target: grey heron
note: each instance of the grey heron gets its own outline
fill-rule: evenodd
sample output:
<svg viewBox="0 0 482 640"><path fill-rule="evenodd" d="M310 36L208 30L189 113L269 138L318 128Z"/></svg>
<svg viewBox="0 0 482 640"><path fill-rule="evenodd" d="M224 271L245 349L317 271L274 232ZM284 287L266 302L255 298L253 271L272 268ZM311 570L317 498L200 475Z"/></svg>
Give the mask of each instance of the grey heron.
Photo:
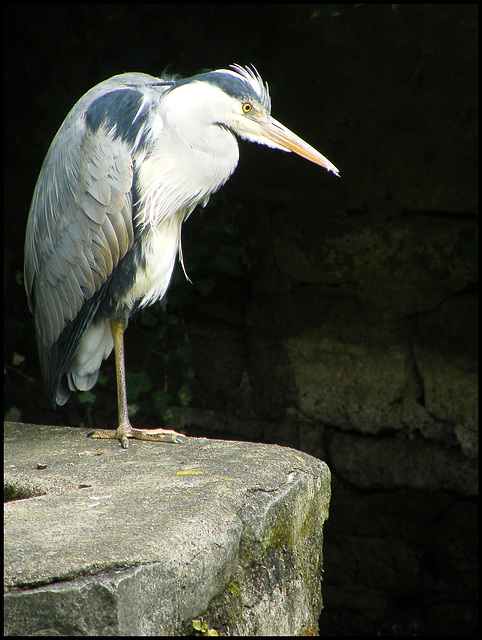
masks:
<svg viewBox="0 0 482 640"><path fill-rule="evenodd" d="M272 117L269 90L254 67L235 66L204 73L185 79L166 77L158 78L140 73L119 74L93 87L75 104L58 131L45 157L34 192L26 230L24 273L29 306L34 316L42 376L53 407L65 404L72 390L90 390L96 383L102 362L114 348L118 404L118 429L94 432L93 436L118 438L123 448L128 448L128 438L182 443L182 435L168 429L134 430L129 421L125 384L124 331L132 312L163 298L168 288L177 255L182 265L181 226L197 205L205 206L210 196L228 180L238 164L239 152L236 137L298 155L338 175L338 170L330 161Z"/></svg>

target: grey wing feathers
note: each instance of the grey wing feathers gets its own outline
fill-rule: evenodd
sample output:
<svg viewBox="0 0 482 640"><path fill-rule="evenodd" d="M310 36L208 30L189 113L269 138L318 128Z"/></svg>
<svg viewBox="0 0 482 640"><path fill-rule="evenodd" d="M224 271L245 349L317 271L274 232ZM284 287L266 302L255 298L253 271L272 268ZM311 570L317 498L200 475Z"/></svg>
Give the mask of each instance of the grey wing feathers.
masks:
<svg viewBox="0 0 482 640"><path fill-rule="evenodd" d="M67 117L49 149L36 186L28 221L25 249L25 283L30 307L35 314L39 348L50 349L58 339L65 326L75 318L85 301L90 299L106 280L119 261L132 246L134 238L132 214L132 199L133 167L132 146L104 125L93 131L86 123L85 113L91 103L108 92L134 84L153 82L157 79L141 74L124 74L97 85L80 100Z"/></svg>
<svg viewBox="0 0 482 640"><path fill-rule="evenodd" d="M78 156L72 169L73 158L65 158L61 154L58 162L52 162L45 167L40 176L33 203L35 224L27 237L26 260L26 282L35 297L35 309L37 332L44 346L49 349L58 338L66 323L73 320L84 303L98 290L133 243L132 203L130 194L133 172L131 154L120 141L114 141L107 147L103 133L92 134L85 134L79 149L69 149ZM122 164L125 172L123 176L117 176L116 159L120 155L127 156ZM33 253L34 261L28 260Z"/></svg>

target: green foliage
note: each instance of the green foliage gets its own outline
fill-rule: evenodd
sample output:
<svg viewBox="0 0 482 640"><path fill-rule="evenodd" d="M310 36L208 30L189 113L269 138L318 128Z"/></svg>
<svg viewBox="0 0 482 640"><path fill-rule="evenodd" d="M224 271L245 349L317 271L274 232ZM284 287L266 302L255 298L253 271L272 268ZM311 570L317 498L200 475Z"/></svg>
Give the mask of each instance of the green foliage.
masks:
<svg viewBox="0 0 482 640"><path fill-rule="evenodd" d="M108 381L108 377L101 371L99 374L98 379L96 384L101 384L99 385L105 386L106 385Z"/></svg>
<svg viewBox="0 0 482 640"><path fill-rule="evenodd" d="M168 406L176 403L183 407L188 407L192 402L192 391L189 383L195 376L191 363L191 351L182 319L182 315L178 316L173 313L165 313L157 330L157 337L165 347L162 358L166 364L164 390L157 389L153 392L152 396L156 410L166 422L172 418L172 411Z"/></svg>
<svg viewBox="0 0 482 640"><path fill-rule="evenodd" d="M209 628L206 622L202 619L196 619L192 620L193 630L199 634L199 633L204 636L219 636L219 633L215 629Z"/></svg>
<svg viewBox="0 0 482 640"><path fill-rule="evenodd" d="M178 397L180 401L181 406L183 407L187 407L191 404L192 400L192 396L190 388L188 384L184 383L181 387L178 393Z"/></svg>
<svg viewBox="0 0 482 640"><path fill-rule="evenodd" d="M138 399L141 393L149 392L153 385L145 372L142 371L137 373L126 372L126 382L128 402L136 402Z"/></svg>
<svg viewBox="0 0 482 640"><path fill-rule="evenodd" d="M173 350L169 352L164 355L164 359L166 363L189 364L191 356L189 345L186 341L175 345Z"/></svg>
<svg viewBox="0 0 482 640"><path fill-rule="evenodd" d="M79 403L82 404L93 404L95 403L96 395L89 390L78 394L77 397Z"/></svg>
<svg viewBox="0 0 482 640"><path fill-rule="evenodd" d="M157 390L153 392L152 396L156 410L162 417L165 422L171 419L173 415L171 409L169 409L169 405L172 399L168 393L162 390Z"/></svg>

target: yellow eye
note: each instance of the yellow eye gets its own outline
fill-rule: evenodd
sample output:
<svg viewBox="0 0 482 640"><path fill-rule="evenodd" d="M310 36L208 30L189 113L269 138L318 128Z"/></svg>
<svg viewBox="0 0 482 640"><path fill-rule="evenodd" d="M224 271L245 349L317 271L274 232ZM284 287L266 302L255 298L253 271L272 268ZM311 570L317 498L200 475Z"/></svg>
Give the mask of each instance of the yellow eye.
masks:
<svg viewBox="0 0 482 640"><path fill-rule="evenodd" d="M253 107L252 106L250 103L244 103L242 106L243 113L246 114L250 113L251 112Z"/></svg>

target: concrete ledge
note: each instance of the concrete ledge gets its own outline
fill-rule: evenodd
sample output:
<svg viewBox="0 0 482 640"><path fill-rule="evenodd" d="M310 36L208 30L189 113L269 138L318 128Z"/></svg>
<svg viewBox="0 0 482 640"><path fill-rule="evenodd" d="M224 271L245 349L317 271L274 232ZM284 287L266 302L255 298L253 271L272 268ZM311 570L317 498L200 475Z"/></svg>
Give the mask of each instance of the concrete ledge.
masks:
<svg viewBox="0 0 482 640"><path fill-rule="evenodd" d="M5 635L53 634L82 635L182 635L192 633L192 619L201 616L222 634L292 635L315 632L321 610L322 532L330 501L330 474L327 465L304 453L280 446L188 438L185 445L132 442L126 451L114 441L87 440L85 429L5 423L5 490L12 500L5 505Z"/></svg>

